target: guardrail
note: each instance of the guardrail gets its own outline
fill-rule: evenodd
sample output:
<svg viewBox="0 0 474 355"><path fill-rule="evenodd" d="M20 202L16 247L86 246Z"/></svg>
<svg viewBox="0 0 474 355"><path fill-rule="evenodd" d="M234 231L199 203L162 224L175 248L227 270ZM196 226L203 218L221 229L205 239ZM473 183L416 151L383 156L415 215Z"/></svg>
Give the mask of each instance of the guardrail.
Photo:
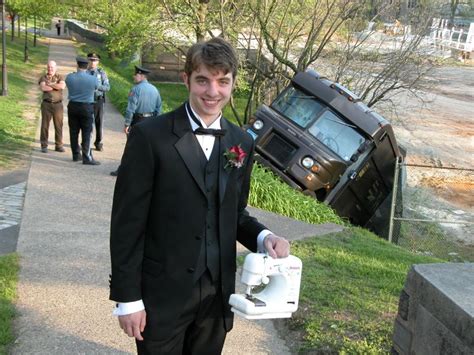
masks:
<svg viewBox="0 0 474 355"><path fill-rule="evenodd" d="M69 34L74 33L80 36L81 37L95 42L102 43L105 41L104 35L101 34L91 30L86 27L86 24L76 20L67 19L65 22L65 27L68 30Z"/></svg>
<svg viewBox="0 0 474 355"><path fill-rule="evenodd" d="M443 47L452 49L456 49L465 52L472 52L474 49L474 23L470 23L469 29L467 31L463 29L457 29L454 27L448 29L448 20L444 19L438 19L434 18L430 33L430 37L436 47Z"/></svg>

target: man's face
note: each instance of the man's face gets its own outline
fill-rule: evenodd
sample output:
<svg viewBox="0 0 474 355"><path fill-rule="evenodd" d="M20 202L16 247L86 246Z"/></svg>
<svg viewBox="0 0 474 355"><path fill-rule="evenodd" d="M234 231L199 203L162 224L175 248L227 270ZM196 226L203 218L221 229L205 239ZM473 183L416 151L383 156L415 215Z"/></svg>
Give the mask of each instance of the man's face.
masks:
<svg viewBox="0 0 474 355"><path fill-rule="evenodd" d="M51 76L55 74L56 70L56 64L52 62L48 62L47 67L47 74Z"/></svg>
<svg viewBox="0 0 474 355"><path fill-rule="evenodd" d="M189 100L192 107L195 111L206 123L210 124L215 120L229 100L231 96L234 84L233 78L231 72L225 74L221 71L212 71L202 64L198 69L192 72L190 76L184 74L185 84L189 91Z"/></svg>
<svg viewBox="0 0 474 355"><path fill-rule="evenodd" d="M90 58L88 61L88 65L89 69L96 69L98 67L99 61L98 59Z"/></svg>
<svg viewBox="0 0 474 355"><path fill-rule="evenodd" d="M144 74L136 73L135 73L133 77L133 79L135 83L139 83L145 79L146 78Z"/></svg>

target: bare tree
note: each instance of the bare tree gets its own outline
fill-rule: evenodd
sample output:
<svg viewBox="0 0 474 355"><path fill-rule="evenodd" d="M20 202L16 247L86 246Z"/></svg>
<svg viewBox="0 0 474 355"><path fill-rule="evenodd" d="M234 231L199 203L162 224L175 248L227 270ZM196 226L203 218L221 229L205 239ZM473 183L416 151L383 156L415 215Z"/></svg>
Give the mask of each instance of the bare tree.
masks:
<svg viewBox="0 0 474 355"><path fill-rule="evenodd" d="M431 22L432 10L425 7L412 12L410 22L397 30L401 33L393 35L386 35L381 32L373 31L355 31L353 21L349 21L345 24L347 28L345 41L338 43L331 52L331 64L326 67L328 73L335 80L347 86L353 91L370 107L379 104L392 102L392 98L402 91L408 91L415 95L425 84L424 78L433 68L428 56L424 54L421 45Z"/></svg>
<svg viewBox="0 0 474 355"><path fill-rule="evenodd" d="M251 28L252 33L247 36L255 39L253 61L249 64L251 84L248 108L268 99L265 91L272 90L274 96L296 72L315 67L321 74L346 85L371 107L379 102L390 101L391 96L403 90L408 90L415 93L423 83L423 78L431 67L420 51L420 46L431 20L432 13L430 7L420 5L410 13L406 23L397 22L396 33L388 35L369 27L368 22L375 24L382 19L400 11L398 1L393 4L370 1L357 2L344 0L310 1L282 0L269 0L252 3L251 10L257 22L257 26ZM248 119L251 110L247 110L245 120Z"/></svg>
<svg viewBox="0 0 474 355"><path fill-rule="evenodd" d="M290 78L299 71L305 70L319 58L323 51L347 20L355 16L363 7L363 2L357 2L345 0L319 1L315 0L307 1L285 0L254 1L250 6L250 17L255 19L251 27L247 28L247 43L249 74L251 85L244 122L248 120L250 113L261 101L268 101L270 92L275 93L285 86Z"/></svg>
<svg viewBox="0 0 474 355"><path fill-rule="evenodd" d="M449 7L450 5L450 24L453 25L454 23L454 16L455 18L457 8L459 4L459 0L450 0Z"/></svg>

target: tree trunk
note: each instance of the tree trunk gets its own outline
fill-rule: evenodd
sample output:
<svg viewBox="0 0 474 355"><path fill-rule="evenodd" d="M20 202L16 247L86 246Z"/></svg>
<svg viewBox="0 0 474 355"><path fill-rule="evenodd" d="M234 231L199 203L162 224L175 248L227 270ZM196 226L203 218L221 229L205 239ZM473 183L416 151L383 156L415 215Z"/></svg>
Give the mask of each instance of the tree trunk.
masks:
<svg viewBox="0 0 474 355"><path fill-rule="evenodd" d="M15 22L15 16L13 13L11 16L11 39L13 42L14 38L14 34L15 26L14 28Z"/></svg>
<svg viewBox="0 0 474 355"><path fill-rule="evenodd" d="M34 47L36 47L37 39L37 35L36 31L37 33L36 20L36 13L34 16L34 39L33 43Z"/></svg>
<svg viewBox="0 0 474 355"><path fill-rule="evenodd" d="M199 0L199 6L197 15L198 19L198 23L196 27L196 38L197 42L205 41L204 40L204 39L206 31L206 19L208 11L208 4L209 0Z"/></svg>
<svg viewBox="0 0 474 355"><path fill-rule="evenodd" d="M26 16L25 18L25 38L24 55L24 62L27 62L29 58L28 55L28 33L27 29L28 25L28 20Z"/></svg>
<svg viewBox="0 0 474 355"><path fill-rule="evenodd" d="M459 3L459 0L451 0L450 7L450 17L449 22L451 26L454 26L454 19L456 12L457 7Z"/></svg>
<svg viewBox="0 0 474 355"><path fill-rule="evenodd" d="M20 16L18 15L17 21L18 27L17 25L18 34L18 38L20 38L20 31L21 33L20 28Z"/></svg>

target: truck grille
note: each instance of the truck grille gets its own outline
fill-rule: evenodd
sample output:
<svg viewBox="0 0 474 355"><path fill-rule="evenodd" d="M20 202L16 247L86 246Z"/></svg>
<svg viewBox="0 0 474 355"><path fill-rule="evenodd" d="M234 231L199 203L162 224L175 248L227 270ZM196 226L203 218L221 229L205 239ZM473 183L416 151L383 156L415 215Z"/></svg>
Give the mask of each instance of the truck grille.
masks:
<svg viewBox="0 0 474 355"><path fill-rule="evenodd" d="M272 133L268 140L262 145L262 149L266 151L277 163L283 166L287 166L287 165L293 156L297 149L292 143L287 141L282 137L276 133Z"/></svg>

